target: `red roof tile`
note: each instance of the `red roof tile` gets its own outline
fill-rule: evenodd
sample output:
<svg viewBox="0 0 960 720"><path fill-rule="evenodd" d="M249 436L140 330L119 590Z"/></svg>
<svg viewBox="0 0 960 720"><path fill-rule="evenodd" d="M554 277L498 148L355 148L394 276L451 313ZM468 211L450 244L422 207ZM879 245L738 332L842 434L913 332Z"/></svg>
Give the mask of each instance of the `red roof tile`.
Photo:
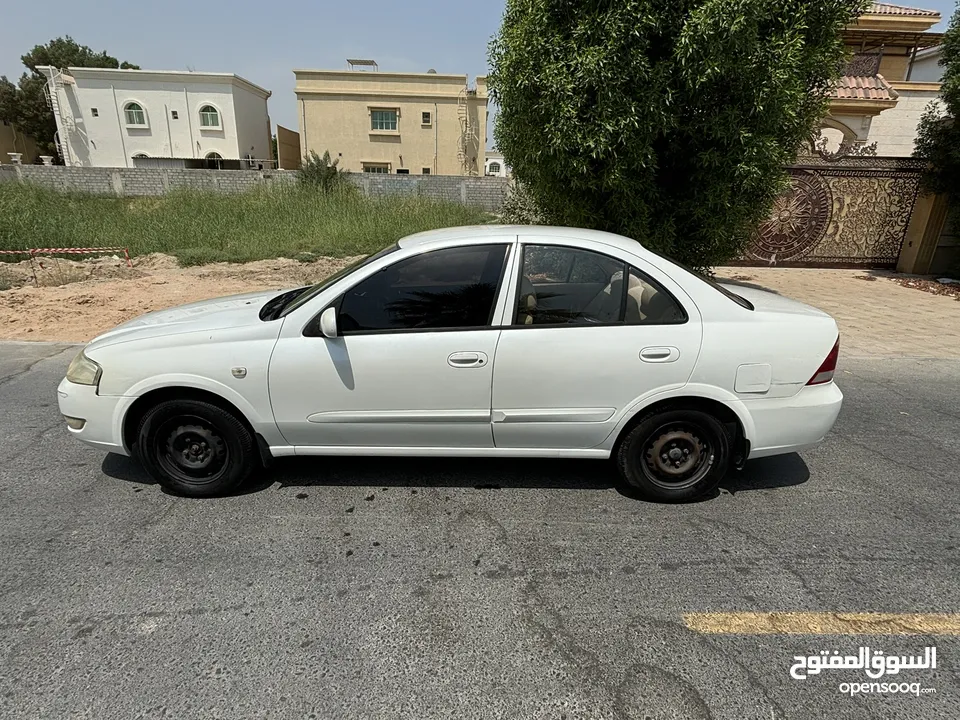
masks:
<svg viewBox="0 0 960 720"><path fill-rule="evenodd" d="M881 75L869 76L848 76L841 77L829 93L830 98L836 99L883 100L896 100L898 95Z"/></svg>
<svg viewBox="0 0 960 720"><path fill-rule="evenodd" d="M925 16L932 17L941 15L937 10L929 10L886 3L872 3L870 7L866 12L868 14L893 15L910 16Z"/></svg>

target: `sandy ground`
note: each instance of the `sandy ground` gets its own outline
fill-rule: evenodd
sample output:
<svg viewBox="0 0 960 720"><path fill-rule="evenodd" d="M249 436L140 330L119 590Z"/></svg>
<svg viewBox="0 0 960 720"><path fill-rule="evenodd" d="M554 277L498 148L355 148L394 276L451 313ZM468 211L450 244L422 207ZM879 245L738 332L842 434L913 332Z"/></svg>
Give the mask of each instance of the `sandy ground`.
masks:
<svg viewBox="0 0 960 720"><path fill-rule="evenodd" d="M236 264L221 263L180 269L175 258L160 253L133 259L133 268L128 268L124 259L111 257L79 261L43 258L17 263L0 263L0 288L11 288L0 291L0 339L43 341L86 341L122 322L151 311L199 300L255 290L280 290L317 282L349 263L352 259L319 258L311 264L285 259Z"/></svg>

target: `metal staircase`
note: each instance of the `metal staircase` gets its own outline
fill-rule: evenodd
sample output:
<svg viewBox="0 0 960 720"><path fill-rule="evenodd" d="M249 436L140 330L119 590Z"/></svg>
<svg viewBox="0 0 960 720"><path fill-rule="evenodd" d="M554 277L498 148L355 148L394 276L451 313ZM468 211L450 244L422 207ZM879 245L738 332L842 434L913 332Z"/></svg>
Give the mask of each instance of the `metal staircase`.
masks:
<svg viewBox="0 0 960 720"><path fill-rule="evenodd" d="M465 175L479 175L476 159L479 143L479 138L477 126L470 118L469 107L469 99L471 92L465 87L458 96L458 118L461 129L458 146L458 160Z"/></svg>
<svg viewBox="0 0 960 720"><path fill-rule="evenodd" d="M66 165L79 165L79 161L74 158L70 149L69 136L78 132L76 123L69 109L69 104L64 102L61 98L61 91L65 92L65 75L60 69L53 69L49 81L44 87L44 94L48 105L53 112L58 129L54 137L54 141L60 156ZM61 135L61 131L67 135L66 142Z"/></svg>

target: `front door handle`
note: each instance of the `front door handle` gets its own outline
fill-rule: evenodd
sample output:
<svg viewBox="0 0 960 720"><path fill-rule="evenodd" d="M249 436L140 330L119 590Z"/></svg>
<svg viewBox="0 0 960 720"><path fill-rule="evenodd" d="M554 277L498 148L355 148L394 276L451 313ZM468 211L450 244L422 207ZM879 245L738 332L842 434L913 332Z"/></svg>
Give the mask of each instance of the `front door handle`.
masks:
<svg viewBox="0 0 960 720"><path fill-rule="evenodd" d="M482 367L487 363L488 359L487 354L480 352L457 352L448 356L447 361L450 366L457 368L471 368Z"/></svg>
<svg viewBox="0 0 960 720"><path fill-rule="evenodd" d="M647 347L640 351L640 359L649 363L664 363L675 362L680 356L679 349L674 347Z"/></svg>

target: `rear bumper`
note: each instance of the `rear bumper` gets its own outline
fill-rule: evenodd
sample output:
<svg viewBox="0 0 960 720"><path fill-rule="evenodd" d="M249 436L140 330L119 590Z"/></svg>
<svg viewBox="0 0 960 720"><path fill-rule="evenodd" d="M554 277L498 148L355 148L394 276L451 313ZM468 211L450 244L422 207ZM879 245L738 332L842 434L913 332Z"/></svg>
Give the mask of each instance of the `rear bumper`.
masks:
<svg viewBox="0 0 960 720"><path fill-rule="evenodd" d="M842 405L843 395L836 383L831 382L821 385L804 387L797 395L789 398L748 400L743 403L753 419L756 434L751 440L750 459L800 451L815 446L820 443L835 424Z"/></svg>
<svg viewBox="0 0 960 720"><path fill-rule="evenodd" d="M128 455L122 441L122 414L132 398L97 395L96 387L72 383L64 378L58 387L57 392L59 409L62 415L85 421L80 429L67 427L69 433L76 439L86 444L108 452Z"/></svg>

